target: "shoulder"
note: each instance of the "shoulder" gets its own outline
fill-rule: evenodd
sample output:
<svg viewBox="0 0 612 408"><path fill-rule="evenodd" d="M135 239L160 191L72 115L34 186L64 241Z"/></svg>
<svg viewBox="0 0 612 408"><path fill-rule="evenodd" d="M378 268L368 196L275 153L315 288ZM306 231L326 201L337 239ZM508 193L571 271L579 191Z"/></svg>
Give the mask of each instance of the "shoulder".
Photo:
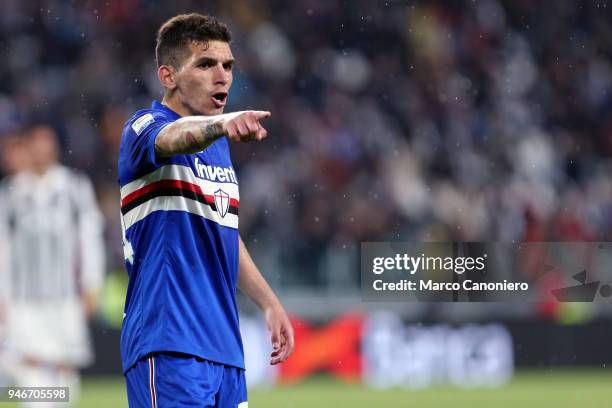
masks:
<svg viewBox="0 0 612 408"><path fill-rule="evenodd" d="M33 177L31 173L25 171L12 175L6 176L2 181L2 188L10 192L17 192L24 188L30 189L33 182Z"/></svg>
<svg viewBox="0 0 612 408"><path fill-rule="evenodd" d="M56 168L57 173L62 177L69 180L74 183L81 185L86 184L90 184L91 182L90 178L86 172L80 169L75 168L62 165L58 165Z"/></svg>
<svg viewBox="0 0 612 408"><path fill-rule="evenodd" d="M34 190L35 183L35 179L31 173L27 172L21 172L16 174L10 175L3 178L0 184L0 202L7 201L11 201L15 203L19 203L26 197L30 197L37 192Z"/></svg>
<svg viewBox="0 0 612 408"><path fill-rule="evenodd" d="M12 176L5 176L4 178L0 179L0 195L5 194L11 189Z"/></svg>
<svg viewBox="0 0 612 408"><path fill-rule="evenodd" d="M49 174L51 182L57 192L61 192L70 198L72 202L79 202L93 193L93 184L87 173L82 170L60 164L51 169Z"/></svg>
<svg viewBox="0 0 612 408"><path fill-rule="evenodd" d="M127 121L124 126L123 132L124 136L130 133L134 134L138 136L144 132L148 127L157 122L164 123L172 121L163 110L155 109L143 109L138 111L131 117Z"/></svg>

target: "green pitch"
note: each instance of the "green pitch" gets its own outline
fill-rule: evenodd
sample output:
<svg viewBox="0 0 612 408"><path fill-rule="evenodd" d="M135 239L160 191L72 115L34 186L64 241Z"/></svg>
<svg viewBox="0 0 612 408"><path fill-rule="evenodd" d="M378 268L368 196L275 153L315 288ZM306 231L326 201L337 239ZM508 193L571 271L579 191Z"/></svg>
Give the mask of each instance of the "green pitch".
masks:
<svg viewBox="0 0 612 408"><path fill-rule="evenodd" d="M260 390L250 389L249 394L249 407L254 408L304 408L308 407L355 408L417 407L488 408L548 407L563 408L567 407L596 408L612 406L612 370L585 371L573 370L555 371L524 372L517 374L512 382L500 389L491 389L465 390L445 387L414 391L399 389L379 391L371 390L359 385L346 385L327 378L318 378L298 385L278 387L270 390ZM115 408L127 407L124 385L121 378L113 379L84 380L83 392L78 408L110 407ZM0 404L0 408L15 406L11 404Z"/></svg>

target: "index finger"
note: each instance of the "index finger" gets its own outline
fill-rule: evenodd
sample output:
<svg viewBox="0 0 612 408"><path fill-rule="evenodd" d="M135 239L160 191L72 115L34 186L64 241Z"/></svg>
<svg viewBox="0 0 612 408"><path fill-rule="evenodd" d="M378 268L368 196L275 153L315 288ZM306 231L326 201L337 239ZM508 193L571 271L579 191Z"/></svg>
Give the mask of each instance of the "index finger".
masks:
<svg viewBox="0 0 612 408"><path fill-rule="evenodd" d="M268 118L271 116L271 112L267 111L250 111L255 117L255 119L260 120Z"/></svg>
<svg viewBox="0 0 612 408"><path fill-rule="evenodd" d="M288 335L288 340L289 348L288 357L292 354L295 348L295 338L294 334L293 329L290 329Z"/></svg>
<svg viewBox="0 0 612 408"><path fill-rule="evenodd" d="M293 332L292 330L288 330L285 334L284 332L285 341L283 353L283 360L285 360L293 353L295 344Z"/></svg>

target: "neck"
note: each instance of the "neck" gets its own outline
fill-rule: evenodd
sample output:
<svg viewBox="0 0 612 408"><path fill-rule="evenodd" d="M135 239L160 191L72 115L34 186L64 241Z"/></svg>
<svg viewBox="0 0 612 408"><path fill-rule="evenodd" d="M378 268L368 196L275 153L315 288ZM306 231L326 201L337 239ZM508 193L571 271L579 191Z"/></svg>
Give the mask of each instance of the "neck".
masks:
<svg viewBox="0 0 612 408"><path fill-rule="evenodd" d="M166 106L178 114L182 117L188 116L192 116L193 114L179 99L176 95L176 93L172 94L166 93L162 100L162 104Z"/></svg>
<svg viewBox="0 0 612 408"><path fill-rule="evenodd" d="M32 167L32 170L36 175L40 177L46 174L48 171L53 165L53 163L42 163L38 164L34 164Z"/></svg>

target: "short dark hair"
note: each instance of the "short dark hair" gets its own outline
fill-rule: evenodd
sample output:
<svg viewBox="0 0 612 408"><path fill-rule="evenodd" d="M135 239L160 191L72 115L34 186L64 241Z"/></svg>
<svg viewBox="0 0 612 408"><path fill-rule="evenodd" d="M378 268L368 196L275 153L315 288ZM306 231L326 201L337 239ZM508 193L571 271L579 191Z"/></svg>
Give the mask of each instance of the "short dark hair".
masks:
<svg viewBox="0 0 612 408"><path fill-rule="evenodd" d="M168 65L179 68L183 61L188 55L189 47L189 43L196 42L220 41L229 43L231 40L231 34L227 26L213 17L194 13L190 14L183 14L175 16L163 23L158 32L156 42L156 58L158 66L164 65Z"/></svg>

